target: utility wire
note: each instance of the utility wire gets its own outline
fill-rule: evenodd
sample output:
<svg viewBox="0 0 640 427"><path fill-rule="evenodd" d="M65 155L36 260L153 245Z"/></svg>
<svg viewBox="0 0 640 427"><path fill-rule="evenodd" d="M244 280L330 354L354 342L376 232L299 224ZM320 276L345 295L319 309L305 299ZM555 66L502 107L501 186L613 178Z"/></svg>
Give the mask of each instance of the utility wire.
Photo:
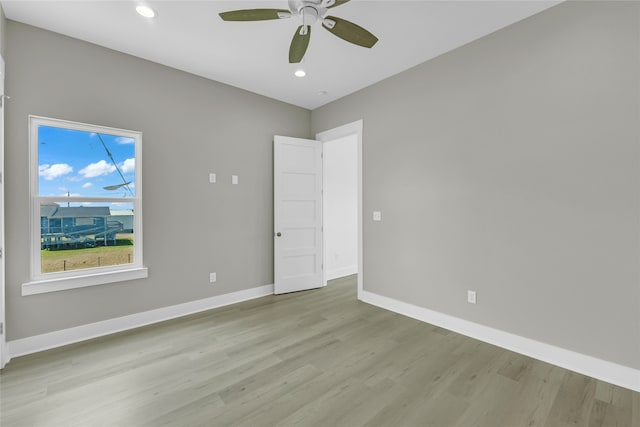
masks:
<svg viewBox="0 0 640 427"><path fill-rule="evenodd" d="M107 147L100 134L98 132L97 135L105 150L117 171L123 181L123 187L124 187L128 190L132 197L135 197L132 191L129 187L129 182L126 180L117 164L114 159L111 153Z"/></svg>

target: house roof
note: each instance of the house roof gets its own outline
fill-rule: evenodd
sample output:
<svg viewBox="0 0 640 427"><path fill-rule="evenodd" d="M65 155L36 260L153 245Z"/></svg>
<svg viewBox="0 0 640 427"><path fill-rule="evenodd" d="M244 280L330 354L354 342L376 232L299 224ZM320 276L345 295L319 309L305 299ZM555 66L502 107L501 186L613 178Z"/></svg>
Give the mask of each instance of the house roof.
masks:
<svg viewBox="0 0 640 427"><path fill-rule="evenodd" d="M73 217L99 217L110 216L110 207L64 207L49 205L43 205L41 208L41 216L44 217L54 218Z"/></svg>
<svg viewBox="0 0 640 427"><path fill-rule="evenodd" d="M59 207L56 203L52 205L41 205L41 217L51 217L56 211Z"/></svg>

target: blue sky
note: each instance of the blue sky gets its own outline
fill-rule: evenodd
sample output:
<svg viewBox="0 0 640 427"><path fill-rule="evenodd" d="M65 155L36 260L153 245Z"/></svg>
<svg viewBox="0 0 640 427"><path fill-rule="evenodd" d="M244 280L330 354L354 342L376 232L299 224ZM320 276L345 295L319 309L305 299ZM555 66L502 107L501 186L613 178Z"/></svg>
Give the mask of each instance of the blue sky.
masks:
<svg viewBox="0 0 640 427"><path fill-rule="evenodd" d="M67 192L72 196L101 197L132 197L130 193L123 187L113 191L105 190L104 187L123 184L123 180L118 172L118 168L127 181L132 181L129 187L134 194L135 140L126 137L45 126L38 127L39 196L67 196ZM113 162L109 157L100 139L100 137L112 155Z"/></svg>

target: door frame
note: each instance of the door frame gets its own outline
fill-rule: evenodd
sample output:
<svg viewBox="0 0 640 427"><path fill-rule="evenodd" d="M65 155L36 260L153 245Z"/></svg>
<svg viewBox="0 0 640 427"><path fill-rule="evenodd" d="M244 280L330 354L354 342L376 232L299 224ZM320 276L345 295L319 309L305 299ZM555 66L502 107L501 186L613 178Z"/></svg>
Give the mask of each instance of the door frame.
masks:
<svg viewBox="0 0 640 427"><path fill-rule="evenodd" d="M364 283L363 264L363 225L364 221L363 210L363 160L362 156L363 150L363 119L331 129L317 133L315 139L323 143L349 136L357 135L357 214L358 218L357 231L357 244L358 252L357 256L358 260L357 289L357 298L361 301ZM323 283L325 283L325 276L326 272L323 268ZM323 257L326 257L326 251L323 251ZM326 261L323 258L323 264L326 265ZM323 248L324 246L324 232L323 234Z"/></svg>
<svg viewBox="0 0 640 427"><path fill-rule="evenodd" d="M2 251L0 255L0 326L2 330L0 334L0 369L4 368L5 364L9 361L6 344L6 314L5 295L5 252L4 248L5 224L4 184L5 180L4 171L4 146L5 124L4 115L6 97L4 92L5 68L4 58L0 55L0 150L0 250Z"/></svg>

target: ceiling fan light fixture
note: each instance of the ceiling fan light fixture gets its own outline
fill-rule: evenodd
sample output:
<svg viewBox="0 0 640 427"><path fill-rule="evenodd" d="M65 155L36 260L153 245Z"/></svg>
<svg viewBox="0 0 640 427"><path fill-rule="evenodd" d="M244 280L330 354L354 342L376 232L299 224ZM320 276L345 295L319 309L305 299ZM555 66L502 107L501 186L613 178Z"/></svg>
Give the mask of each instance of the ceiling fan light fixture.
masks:
<svg viewBox="0 0 640 427"><path fill-rule="evenodd" d="M157 14L156 14L155 10L148 6L144 5L140 5L136 7L136 12L142 16L148 18L155 18Z"/></svg>
<svg viewBox="0 0 640 427"><path fill-rule="evenodd" d="M306 76L306 72L304 70L300 69L299 69L294 72L294 74L295 76L301 78Z"/></svg>

